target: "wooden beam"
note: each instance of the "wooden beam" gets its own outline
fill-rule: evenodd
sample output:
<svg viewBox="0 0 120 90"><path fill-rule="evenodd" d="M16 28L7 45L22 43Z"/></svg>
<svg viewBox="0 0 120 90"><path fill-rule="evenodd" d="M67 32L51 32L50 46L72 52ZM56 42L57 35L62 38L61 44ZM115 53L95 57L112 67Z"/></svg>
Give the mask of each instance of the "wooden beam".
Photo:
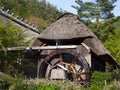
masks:
<svg viewBox="0 0 120 90"><path fill-rule="evenodd" d="M74 49L78 47L75 45L59 45L57 46L40 46L42 47L38 46L28 47L25 49L30 50L28 49L37 50L49 50L62 49Z"/></svg>
<svg viewBox="0 0 120 90"><path fill-rule="evenodd" d="M21 51L26 50L26 47L9 47L5 49L7 50L6 51ZM0 49L0 51L5 51L3 49Z"/></svg>
<svg viewBox="0 0 120 90"><path fill-rule="evenodd" d="M39 46L25 47L9 47L5 49L8 51L18 51L31 50L29 49L34 50L49 50L62 49L74 49L78 47L75 45L61 45L59 46ZM5 51L2 49L0 49L0 51Z"/></svg>
<svg viewBox="0 0 120 90"><path fill-rule="evenodd" d="M80 44L88 50L89 53L90 51L90 47L88 47L85 43L82 43Z"/></svg>

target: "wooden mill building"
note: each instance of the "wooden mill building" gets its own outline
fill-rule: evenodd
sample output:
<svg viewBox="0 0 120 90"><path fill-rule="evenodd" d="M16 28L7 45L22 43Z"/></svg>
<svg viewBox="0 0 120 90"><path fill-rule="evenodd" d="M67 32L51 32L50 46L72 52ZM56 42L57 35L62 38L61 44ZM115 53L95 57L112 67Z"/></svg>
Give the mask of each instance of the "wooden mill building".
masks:
<svg viewBox="0 0 120 90"><path fill-rule="evenodd" d="M107 63L112 66L117 66L117 64L113 57L112 57L100 41L96 36L96 35L92 33L92 31L87 28L79 19L77 16L70 13L66 13L61 16L52 24L36 38L35 42L32 44L31 49L33 53L33 54L38 60L38 65L37 76L40 78L59 79L68 79L72 81L89 81L91 73L91 72L96 71L100 71L104 72L106 68L106 63Z"/></svg>

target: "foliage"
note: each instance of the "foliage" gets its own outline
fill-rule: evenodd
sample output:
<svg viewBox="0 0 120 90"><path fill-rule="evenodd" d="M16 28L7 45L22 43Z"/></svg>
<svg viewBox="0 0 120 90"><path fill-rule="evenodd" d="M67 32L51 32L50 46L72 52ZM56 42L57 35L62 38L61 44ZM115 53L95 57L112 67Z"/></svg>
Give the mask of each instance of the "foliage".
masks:
<svg viewBox="0 0 120 90"><path fill-rule="evenodd" d="M115 31L114 29L114 34L111 34L110 33L109 38L105 43L106 48L109 50L112 55L116 58L117 62L119 62L120 64L120 29L116 29Z"/></svg>
<svg viewBox="0 0 120 90"><path fill-rule="evenodd" d="M95 19L93 18L100 19L104 19L102 18L107 19L113 17L113 13L111 12L114 8L115 7L114 4L116 1L117 0L105 0L107 1L100 0L96 0L93 2L84 2L81 0L76 0L75 2L80 6L71 6L74 8L77 10L78 10L78 14L80 17L81 18L85 18L90 19L88 18Z"/></svg>
<svg viewBox="0 0 120 90"><path fill-rule="evenodd" d="M43 19L48 20L52 22L59 16L62 14L62 11L57 10L57 8L49 3L47 2L45 1L47 0L42 0L38 3L39 5L39 6L37 10L39 9L39 13L38 11L36 11L37 15L38 17L38 15L42 17Z"/></svg>
<svg viewBox="0 0 120 90"><path fill-rule="evenodd" d="M95 71L92 75L91 80L91 84L102 87L105 83L105 79L107 83L111 83L109 82L113 80L112 77L111 73L107 72L106 73L98 72Z"/></svg>
<svg viewBox="0 0 120 90"><path fill-rule="evenodd" d="M37 60L27 59L22 59L21 64L21 70L27 78L36 78L37 76L36 77L37 73Z"/></svg>
<svg viewBox="0 0 120 90"><path fill-rule="evenodd" d="M44 85L38 88L40 90L59 90L61 89L57 86L59 85L53 85L55 84L51 85Z"/></svg>
<svg viewBox="0 0 120 90"><path fill-rule="evenodd" d="M92 82L91 87L87 88L85 88L73 82L67 81L51 80L39 79L35 78L37 79L24 79L26 80L19 78L14 78L8 75L1 73L0 74L0 81L2 81L2 85L0 85L0 89L15 90L115 90L113 89L118 90L120 89L120 83L118 79L118 81L116 80L112 80L110 77L113 75L111 74L110 76L110 73L105 73L95 72L92 77L91 84ZM106 85L103 83L106 79ZM94 82L96 83L93 83Z"/></svg>
<svg viewBox="0 0 120 90"><path fill-rule="evenodd" d="M9 88L8 86L9 90L30 90L26 87L28 86L20 82L17 82L11 85L10 86ZM33 88L29 89L32 90L32 89Z"/></svg>
<svg viewBox="0 0 120 90"><path fill-rule="evenodd" d="M8 75L1 72L0 73L0 89L5 89L3 90L9 89L7 88L11 86L9 85L12 85L14 83L19 82L17 81L21 82L21 79L16 79Z"/></svg>
<svg viewBox="0 0 120 90"><path fill-rule="evenodd" d="M18 71L20 73L20 68L21 70L19 63L17 61L18 57L20 56L22 52L16 52L18 51L14 52L11 52L13 53L7 52L7 55L6 55L2 52L0 52L0 71L5 72L3 73L11 74L13 76L16 74L18 74ZM15 70L19 70L17 71Z"/></svg>
<svg viewBox="0 0 120 90"><path fill-rule="evenodd" d="M120 82L115 80L114 81L114 82L109 85L108 85L105 87L104 88L108 90L119 90L120 88Z"/></svg>
<svg viewBox="0 0 120 90"><path fill-rule="evenodd" d="M13 46L13 47L16 46L22 46L26 44L23 42L23 41L26 36L25 35L24 33L23 35L23 31L18 27L12 23L11 23L8 21L4 21L0 20L0 39L1 43L4 47L8 47Z"/></svg>
<svg viewBox="0 0 120 90"><path fill-rule="evenodd" d="M104 42L108 40L110 34L114 34L114 30L119 28L120 26L119 25L120 19L119 15L118 17L107 19L105 20L100 22L99 24L99 28L97 31L96 28L95 29L96 26L95 22L92 23L87 26L99 37L99 39L103 42Z"/></svg>
<svg viewBox="0 0 120 90"><path fill-rule="evenodd" d="M30 1L28 0L0 0L1 4L1 6L4 6L6 10L9 9L13 12L17 13L16 14L21 16L22 17L27 17L30 13L29 7L27 3L27 1Z"/></svg>
<svg viewBox="0 0 120 90"><path fill-rule="evenodd" d="M119 42L120 38L120 35L119 37L120 33L120 18L118 15L118 17L107 19L103 21L102 20L99 24L99 28L100 29L96 30L96 26L95 22L92 23L87 26L97 35L97 36L104 44L105 46L108 50L114 57L117 61L119 64L120 62L120 40Z"/></svg>
<svg viewBox="0 0 120 90"><path fill-rule="evenodd" d="M114 16L112 12L111 12L114 8L115 7L114 2L115 4L116 0L104 0L106 1L102 0L96 0L91 2L87 1L89 2L84 2L81 0L76 0L75 2L79 5L77 6L71 6L76 9L81 20L86 21L87 20L88 21L95 20L97 29L100 27L98 25L100 20L102 19L106 19L110 18Z"/></svg>
<svg viewBox="0 0 120 90"><path fill-rule="evenodd" d="M26 36L20 28L9 21L1 20L0 21L0 48L1 48L6 52L4 53L5 52L0 52L0 71L4 72L8 74L10 74L12 72L16 73L20 71L19 70L18 68L20 68L19 66L19 62L18 64L17 62L19 58L22 54L24 52L21 52L15 51L11 53L12 52L7 52L6 49L6 47L12 47L21 46L25 46L29 43L27 42L25 43L24 41L26 37ZM18 69L18 71L16 71L17 69ZM2 20L2 17L1 18Z"/></svg>
<svg viewBox="0 0 120 90"><path fill-rule="evenodd" d="M37 25L39 30L42 31L52 22L55 21L56 18L62 14L62 11L60 11L54 6L44 0L0 0L1 4L0 2L1 5L0 6L4 6L6 8L4 8L5 10L10 9L10 13L15 13L15 16L20 16L20 18L22 18L26 19L30 22ZM38 18L40 22L38 23L37 21L37 24L33 22L37 19L35 18ZM29 21L29 18L33 18L33 19Z"/></svg>
<svg viewBox="0 0 120 90"><path fill-rule="evenodd" d="M16 82L14 78L8 75L1 72L0 73L0 82L1 80L9 84L11 84L15 82Z"/></svg>
<svg viewBox="0 0 120 90"><path fill-rule="evenodd" d="M26 74L31 73L36 74L34 73L36 70L36 66L28 60L26 60L22 58L21 57L23 53L24 52L19 52L15 51L11 52L7 52L5 48L8 47L25 46L26 46L30 43L25 43L24 40L26 37L26 36L22 30L17 26L12 23L8 20L4 19L6 20L1 19L0 22L0 48L2 48L5 52L6 53L0 52L0 71L4 72L8 74L12 74L12 76L17 75L22 72L23 75L23 73ZM20 16L20 18L23 18L30 22L35 24L37 25L39 30L41 31L45 30L47 26L57 18L62 12L60 11L54 6L44 0L9 0L0 0L0 7L4 6L4 10L10 9L9 13L15 13L15 17L18 16ZM31 71L27 68L32 68ZM21 63L23 64L22 66L20 65Z"/></svg>
<svg viewBox="0 0 120 90"><path fill-rule="evenodd" d="M97 88L96 89L97 90L101 90L105 89L106 90L105 87L106 88L110 88L108 87L112 85L116 82L117 79L119 82L120 79L119 74L119 70L116 70L112 72L106 72L104 73L100 72L96 72L96 71L92 74L91 83L91 88ZM107 90L111 90L112 89L107 89ZM116 84L115 87L116 89ZM93 90L95 90L93 89L91 89ZM114 81L115 79L115 82ZM111 86L111 88L112 88L112 87ZM120 88L120 87L119 86L119 88Z"/></svg>
<svg viewBox="0 0 120 90"><path fill-rule="evenodd" d="M23 50L22 52L16 51L8 52L6 51L6 47L26 46L28 46L29 42L28 43L24 42L25 37L26 39L26 34L25 36L24 31L15 24L10 22L10 21L6 19L4 21L3 16L0 21L0 48L2 48L5 52L6 53L0 52L0 71L4 72L5 73L12 75L12 76L19 75L19 73L25 74L27 75L31 73L33 74L37 74L35 72L37 67L32 63L31 62L31 61L23 59L22 57L23 53ZM4 10L10 9L9 13L15 13L14 17L19 16L21 17L19 18L23 18L30 22L35 24L37 25L39 30L41 31L45 30L47 26L57 18L62 12L60 11L54 6L44 0L9 0L0 0L0 7L4 6ZM29 68L33 68L31 70L27 69ZM22 66L21 64L22 62Z"/></svg>

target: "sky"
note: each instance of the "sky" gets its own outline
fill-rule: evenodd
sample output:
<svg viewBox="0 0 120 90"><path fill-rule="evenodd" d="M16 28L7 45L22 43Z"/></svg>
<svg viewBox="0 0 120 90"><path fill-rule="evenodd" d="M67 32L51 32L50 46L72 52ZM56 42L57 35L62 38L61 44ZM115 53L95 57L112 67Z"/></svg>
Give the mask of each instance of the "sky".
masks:
<svg viewBox="0 0 120 90"><path fill-rule="evenodd" d="M75 0L46 0L46 1L51 3L51 4L55 6L60 10L61 9L66 11L69 12L76 14L77 14L77 11L73 8L70 6L72 5L76 6L77 4L76 5ZM115 3L116 6L112 12L113 12L115 16L120 16L120 0L116 0L118 1ZM86 1L95 1L93 0L83 0Z"/></svg>

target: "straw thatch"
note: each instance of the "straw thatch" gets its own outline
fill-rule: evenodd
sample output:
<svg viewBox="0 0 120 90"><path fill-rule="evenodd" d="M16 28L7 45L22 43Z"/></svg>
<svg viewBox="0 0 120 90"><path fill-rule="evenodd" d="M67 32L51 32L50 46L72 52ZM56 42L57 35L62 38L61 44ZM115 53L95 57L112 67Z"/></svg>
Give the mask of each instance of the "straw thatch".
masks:
<svg viewBox="0 0 120 90"><path fill-rule="evenodd" d="M91 36L91 33L85 25L83 25L83 23L78 20L78 17L70 13L67 13L63 15L62 14L61 18L59 18L56 22L52 24L44 31L40 34L39 38L43 39L52 40L62 40L69 39L80 38L80 37L82 38Z"/></svg>

